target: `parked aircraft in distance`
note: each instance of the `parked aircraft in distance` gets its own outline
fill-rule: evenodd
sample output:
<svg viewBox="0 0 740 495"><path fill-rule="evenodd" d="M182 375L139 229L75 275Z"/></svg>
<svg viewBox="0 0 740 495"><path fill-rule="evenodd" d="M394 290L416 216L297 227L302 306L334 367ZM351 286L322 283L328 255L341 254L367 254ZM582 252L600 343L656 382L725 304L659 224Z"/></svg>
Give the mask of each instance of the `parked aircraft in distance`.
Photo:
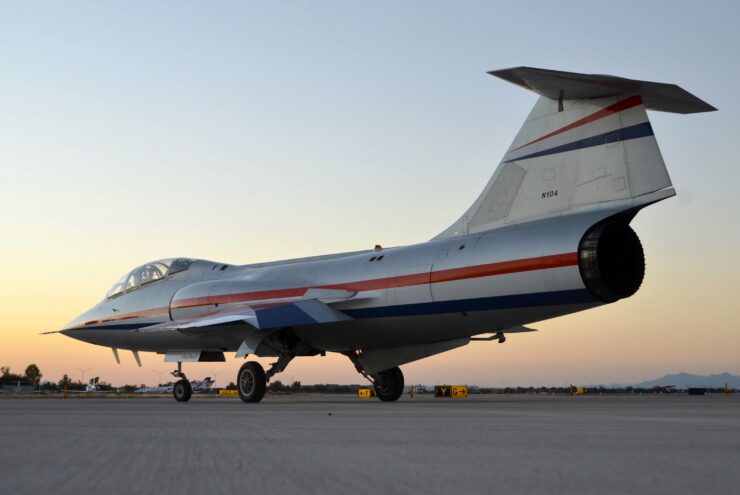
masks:
<svg viewBox="0 0 740 495"><path fill-rule="evenodd" d="M91 380L87 385L86 383L84 390L68 390L65 392L69 394L90 393L95 393L102 392L97 380Z"/></svg>
<svg viewBox="0 0 740 495"><path fill-rule="evenodd" d="M174 388L174 384L170 384L153 387L149 387L143 386L135 390L135 393L144 394L160 394L173 393ZM201 393L208 392L216 382L209 377L207 377L201 381L194 380L189 383L193 393Z"/></svg>
<svg viewBox="0 0 740 495"><path fill-rule="evenodd" d="M162 394L173 393L174 387L174 382L173 384L163 385L148 387L144 385L134 391L134 393L139 394ZM191 389L192 387L192 381L191 383Z"/></svg>
<svg viewBox="0 0 740 495"><path fill-rule="evenodd" d="M505 340L506 334L531 330L523 325L615 302L633 295L640 288L645 272L643 248L629 223L642 208L675 195L646 111L691 113L717 110L676 85L605 76L522 67L494 71L490 73L541 95L481 194L458 220L429 241L411 245L238 266L199 259L173 258L145 263L121 277L98 304L69 323L60 333L86 342L111 347L118 362L118 349L131 350L140 365L138 351L162 353L166 362L177 363L174 399L188 401L193 388L182 371L182 362L225 361L224 352L236 352L236 357L271 356L278 358L267 372L257 361L246 361L235 379L241 399L248 403L262 400L268 380L283 370L294 357L322 355L327 352L343 353L374 386L379 399L393 402L404 392L404 380L399 365L466 345L472 340Z"/></svg>

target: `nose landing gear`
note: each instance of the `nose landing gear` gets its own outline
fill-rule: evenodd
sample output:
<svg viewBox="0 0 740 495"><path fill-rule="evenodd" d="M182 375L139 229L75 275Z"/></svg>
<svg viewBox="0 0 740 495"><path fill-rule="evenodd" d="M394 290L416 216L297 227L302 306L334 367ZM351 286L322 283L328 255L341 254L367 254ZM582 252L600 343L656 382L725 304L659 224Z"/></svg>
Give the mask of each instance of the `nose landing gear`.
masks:
<svg viewBox="0 0 740 495"><path fill-rule="evenodd" d="M182 379L176 382L173 389L173 394L176 401L181 402L185 402L189 401L192 395L192 388L188 380Z"/></svg>
<svg viewBox="0 0 740 495"><path fill-rule="evenodd" d="M189 381L182 371L182 363L177 361L177 370L172 372L172 375L179 379L175 384L173 388L173 395L176 401L181 402L185 402L189 401L192 395L192 387Z"/></svg>

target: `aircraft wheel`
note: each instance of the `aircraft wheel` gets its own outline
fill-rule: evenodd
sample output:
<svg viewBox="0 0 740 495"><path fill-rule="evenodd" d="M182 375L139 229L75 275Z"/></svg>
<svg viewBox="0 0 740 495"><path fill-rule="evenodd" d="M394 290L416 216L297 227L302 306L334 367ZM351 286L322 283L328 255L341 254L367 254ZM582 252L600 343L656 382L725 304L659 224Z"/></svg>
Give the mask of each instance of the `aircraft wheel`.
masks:
<svg viewBox="0 0 740 495"><path fill-rule="evenodd" d="M404 379L402 371L397 366L388 370L382 371L373 375L375 382L374 386L377 397L382 401L396 401L403 394L404 386Z"/></svg>
<svg viewBox="0 0 740 495"><path fill-rule="evenodd" d="M185 379L179 379L175 384L173 388L173 394L176 401L181 402L185 402L189 401L192 395L192 389L191 385L189 381Z"/></svg>
<svg viewBox="0 0 740 495"><path fill-rule="evenodd" d="M250 361L244 364L240 369L237 376L237 385L239 396L242 401L249 403L256 403L261 401L265 394L266 388L266 378L264 369L258 362Z"/></svg>

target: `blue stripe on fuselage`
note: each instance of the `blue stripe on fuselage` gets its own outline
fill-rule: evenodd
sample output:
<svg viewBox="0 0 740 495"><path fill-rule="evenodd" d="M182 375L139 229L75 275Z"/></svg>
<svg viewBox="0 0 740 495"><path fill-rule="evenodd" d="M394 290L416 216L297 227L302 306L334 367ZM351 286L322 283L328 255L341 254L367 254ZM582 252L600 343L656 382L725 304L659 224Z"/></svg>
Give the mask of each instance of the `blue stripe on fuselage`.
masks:
<svg viewBox="0 0 740 495"><path fill-rule="evenodd" d="M356 319L408 316L468 312L494 310L517 309L521 308L567 304L584 304L598 302L587 289L578 289L576 290L558 291L469 299L432 302L358 309L344 310L343 312Z"/></svg>
<svg viewBox="0 0 740 495"><path fill-rule="evenodd" d="M587 148L610 143L624 141L654 135L650 122L643 123L619 129L569 143L504 161L505 163L533 158Z"/></svg>

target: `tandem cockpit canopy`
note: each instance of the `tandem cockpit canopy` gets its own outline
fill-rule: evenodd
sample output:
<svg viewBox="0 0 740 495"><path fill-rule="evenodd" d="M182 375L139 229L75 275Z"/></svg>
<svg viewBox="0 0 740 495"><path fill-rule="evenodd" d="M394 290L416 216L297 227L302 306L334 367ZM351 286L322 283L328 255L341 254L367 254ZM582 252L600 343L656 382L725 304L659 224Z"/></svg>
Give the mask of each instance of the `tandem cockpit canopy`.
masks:
<svg viewBox="0 0 740 495"><path fill-rule="evenodd" d="M180 272L186 271L190 266L194 260L187 258L168 258L147 263L134 269L118 279L106 294L106 299L110 299L118 296L124 293L134 290L163 279Z"/></svg>

